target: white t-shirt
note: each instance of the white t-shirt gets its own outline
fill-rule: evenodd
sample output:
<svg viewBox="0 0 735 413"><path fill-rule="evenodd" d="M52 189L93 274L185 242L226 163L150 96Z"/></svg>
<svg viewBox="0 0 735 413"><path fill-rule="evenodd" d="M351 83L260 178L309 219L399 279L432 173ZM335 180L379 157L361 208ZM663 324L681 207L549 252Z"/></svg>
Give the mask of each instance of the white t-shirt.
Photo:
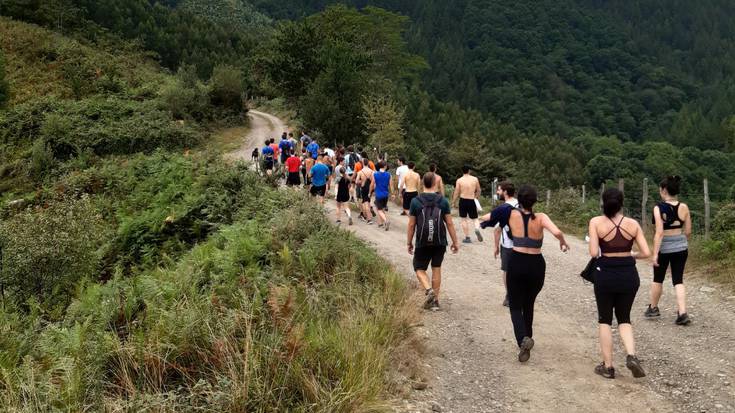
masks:
<svg viewBox="0 0 735 413"><path fill-rule="evenodd" d="M409 169L408 165L403 165L399 167L398 167L396 171L396 175L398 179L398 188L402 190L403 182L404 178L409 171Z"/></svg>
<svg viewBox="0 0 735 413"><path fill-rule="evenodd" d="M512 239L508 236L510 229L507 225L502 228L501 239L501 247L506 248L513 249L513 243ZM518 201L516 198L512 198L505 203L510 205L516 209L518 206Z"/></svg>

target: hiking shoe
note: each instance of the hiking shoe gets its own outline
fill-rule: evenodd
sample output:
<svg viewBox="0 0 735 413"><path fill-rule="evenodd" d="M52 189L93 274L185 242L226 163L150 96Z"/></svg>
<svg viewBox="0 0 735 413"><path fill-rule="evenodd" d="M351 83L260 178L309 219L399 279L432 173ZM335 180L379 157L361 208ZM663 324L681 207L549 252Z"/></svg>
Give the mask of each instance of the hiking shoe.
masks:
<svg viewBox="0 0 735 413"><path fill-rule="evenodd" d="M349 217L348 219L348 223L350 226L353 225L353 221L352 217Z"/></svg>
<svg viewBox="0 0 735 413"><path fill-rule="evenodd" d="M373 225L374 224L373 220L368 220L365 222L369 225Z"/></svg>
<svg viewBox="0 0 735 413"><path fill-rule="evenodd" d="M506 295L504 300L502 304L505 307L509 307L509 297Z"/></svg>
<svg viewBox="0 0 735 413"><path fill-rule="evenodd" d="M659 317L660 315L660 311L658 307L652 307L649 303L649 305L647 309L644 314L644 317L649 318Z"/></svg>
<svg viewBox="0 0 735 413"><path fill-rule="evenodd" d="M466 244L468 244L472 242L470 238L468 237L466 237L462 242Z"/></svg>
<svg viewBox="0 0 735 413"><path fill-rule="evenodd" d="M441 308L439 303L437 299L436 300L435 298L430 306L430 310L433 311L439 311Z"/></svg>
<svg viewBox="0 0 735 413"><path fill-rule="evenodd" d="M687 325L691 323L691 319L689 317L687 313L679 314L677 311L677 317L675 323L675 324L683 326Z"/></svg>
<svg viewBox="0 0 735 413"><path fill-rule="evenodd" d="M341 219L340 221L339 219L334 222L339 225L340 223L341 225Z"/></svg>
<svg viewBox="0 0 735 413"><path fill-rule="evenodd" d="M529 337L524 337L520 345L520 351L518 355L519 362L527 362L530 358L530 351L534 345L534 340Z"/></svg>
<svg viewBox="0 0 735 413"><path fill-rule="evenodd" d="M408 214L404 211L403 211L399 214L402 216L407 216Z"/></svg>
<svg viewBox="0 0 735 413"><path fill-rule="evenodd" d="M594 370L595 373L605 378L610 379L614 379L615 377L615 369L612 367L605 367L604 362L600 363L602 364L596 366Z"/></svg>
<svg viewBox="0 0 735 413"><path fill-rule="evenodd" d="M385 224L381 223L379 225L378 223L378 228L381 228L385 226L383 225Z"/></svg>
<svg viewBox="0 0 735 413"><path fill-rule="evenodd" d="M426 296L423 307L425 309L430 309L433 304L435 301L435 294L432 288L430 288L426 290L425 294Z"/></svg>
<svg viewBox="0 0 735 413"><path fill-rule="evenodd" d="M389 231L390 226L390 222L388 221L386 221L385 226L385 231Z"/></svg>
<svg viewBox="0 0 735 413"><path fill-rule="evenodd" d="M632 373L634 378L638 378L645 377L646 375L638 359L635 355L628 355L626 359L626 366Z"/></svg>
<svg viewBox="0 0 735 413"><path fill-rule="evenodd" d="M484 239L480 230L479 229L475 229L475 233L479 242L483 242Z"/></svg>

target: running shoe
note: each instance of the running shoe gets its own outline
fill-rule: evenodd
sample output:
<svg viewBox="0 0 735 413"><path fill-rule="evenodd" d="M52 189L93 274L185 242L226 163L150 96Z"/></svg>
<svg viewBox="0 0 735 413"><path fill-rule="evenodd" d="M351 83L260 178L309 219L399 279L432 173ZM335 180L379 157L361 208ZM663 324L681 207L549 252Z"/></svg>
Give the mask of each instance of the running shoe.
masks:
<svg viewBox="0 0 735 413"><path fill-rule="evenodd" d="M683 326L687 325L691 323L691 319L689 317L687 313L679 314L677 311L677 317L675 323L675 324Z"/></svg>
<svg viewBox="0 0 735 413"><path fill-rule="evenodd" d="M604 362L594 368L594 372L599 375L605 378L610 379L614 379L615 377L615 369L612 367L605 367Z"/></svg>
<svg viewBox="0 0 735 413"><path fill-rule="evenodd" d="M389 231L390 225L390 221L386 221L385 226L385 231Z"/></svg>
<svg viewBox="0 0 735 413"><path fill-rule="evenodd" d="M383 225L385 224L381 223L379 225L378 223L378 228L381 228L385 226Z"/></svg>
<svg viewBox="0 0 735 413"><path fill-rule="evenodd" d="M404 216L409 215L404 211L403 211L399 214L402 216Z"/></svg>
<svg viewBox="0 0 735 413"><path fill-rule="evenodd" d="M471 237L466 237L462 242L466 244L468 244L472 242L470 238Z"/></svg>
<svg viewBox="0 0 735 413"><path fill-rule="evenodd" d="M660 315L660 311L658 307L652 307L649 303L649 305L647 309L644 314L644 317L649 318L659 317Z"/></svg>
<svg viewBox="0 0 735 413"><path fill-rule="evenodd" d="M352 217L349 217L348 219L348 223L351 227L353 225L353 221Z"/></svg>
<svg viewBox="0 0 735 413"><path fill-rule="evenodd" d="M509 297L506 295L504 300L502 304L505 307L509 307Z"/></svg>
<svg viewBox="0 0 735 413"><path fill-rule="evenodd" d="M334 222L339 225L340 223L341 225L341 219L340 221L339 219Z"/></svg>
<svg viewBox="0 0 735 413"><path fill-rule="evenodd" d="M439 311L441 308L439 303L437 299L436 300L435 298L430 306L430 310L433 311Z"/></svg>
<svg viewBox="0 0 735 413"><path fill-rule="evenodd" d="M519 362L527 362L530 358L530 351L534 346L534 340L529 337L524 337L520 345L520 351L518 357Z"/></svg>
<svg viewBox="0 0 735 413"><path fill-rule="evenodd" d="M372 225L374 224L373 220L368 220L367 223L368 225Z"/></svg>
<svg viewBox="0 0 735 413"><path fill-rule="evenodd" d="M484 239L483 238L481 231L479 229L475 229L475 233L479 242L483 242Z"/></svg>
<svg viewBox="0 0 735 413"><path fill-rule="evenodd" d="M425 309L430 309L433 304L435 300L435 294L432 288L430 288L426 290L425 294L426 296L423 307Z"/></svg>
<svg viewBox="0 0 735 413"><path fill-rule="evenodd" d="M632 373L635 378L645 377L646 375L638 359L635 355L627 355L626 362L626 366Z"/></svg>

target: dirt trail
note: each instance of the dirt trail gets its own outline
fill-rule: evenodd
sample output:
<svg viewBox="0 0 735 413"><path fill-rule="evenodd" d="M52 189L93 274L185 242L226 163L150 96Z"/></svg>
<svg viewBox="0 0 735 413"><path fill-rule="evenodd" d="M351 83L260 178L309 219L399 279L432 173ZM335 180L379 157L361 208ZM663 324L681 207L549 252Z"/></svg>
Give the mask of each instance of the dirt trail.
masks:
<svg viewBox="0 0 735 413"><path fill-rule="evenodd" d="M225 155L225 158L234 160L238 159L245 160L250 160L252 149L263 147L263 141L267 138L274 138L278 141L282 133L289 130L283 121L276 117L270 114L251 109L248 112L250 127L247 134L243 140L243 145L237 150Z"/></svg>
<svg viewBox="0 0 735 413"><path fill-rule="evenodd" d="M735 412L735 296L727 296L697 280L687 279L689 312L694 320L690 326L680 327L673 324L676 308L668 276L661 305L662 317L658 320L647 320L642 317L648 298L652 269L645 263L640 264L641 284L632 314L638 354L649 376L635 380L624 366L624 354L616 332L615 359L618 378L607 381L591 372L600 359L597 346L597 315L592 286L582 282L578 274L589 259L585 242L569 236L570 252L561 254L555 239L547 235L544 250L547 266L545 285L537 300L534 333L536 344L529 363L519 364L508 310L501 305L504 295L499 264L492 256L491 231L485 231L485 243L462 244L459 255L448 254L443 268L442 311L425 313L422 326L417 333L424 339L429 350L423 366L430 384L427 390L414 390L399 411L486 412L511 411L577 412L614 411L654 412ZM389 214L392 220L391 230L387 232L355 220L355 226L345 227L369 243L410 280L414 279L410 257L405 250L406 217L399 216L400 209L391 202ZM260 139L263 132L281 134L283 123L266 114L251 110L253 128L248 139ZM246 157L253 146L249 144L243 148Z"/></svg>

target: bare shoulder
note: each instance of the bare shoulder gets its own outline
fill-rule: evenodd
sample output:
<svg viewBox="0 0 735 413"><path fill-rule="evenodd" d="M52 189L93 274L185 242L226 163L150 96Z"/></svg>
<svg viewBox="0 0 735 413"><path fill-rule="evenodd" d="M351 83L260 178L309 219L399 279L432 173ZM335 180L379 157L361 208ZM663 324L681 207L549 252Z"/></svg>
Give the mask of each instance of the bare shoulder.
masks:
<svg viewBox="0 0 735 413"><path fill-rule="evenodd" d="M688 205L684 203L680 203L680 207L679 205L680 210L687 211L688 213L689 209Z"/></svg>

